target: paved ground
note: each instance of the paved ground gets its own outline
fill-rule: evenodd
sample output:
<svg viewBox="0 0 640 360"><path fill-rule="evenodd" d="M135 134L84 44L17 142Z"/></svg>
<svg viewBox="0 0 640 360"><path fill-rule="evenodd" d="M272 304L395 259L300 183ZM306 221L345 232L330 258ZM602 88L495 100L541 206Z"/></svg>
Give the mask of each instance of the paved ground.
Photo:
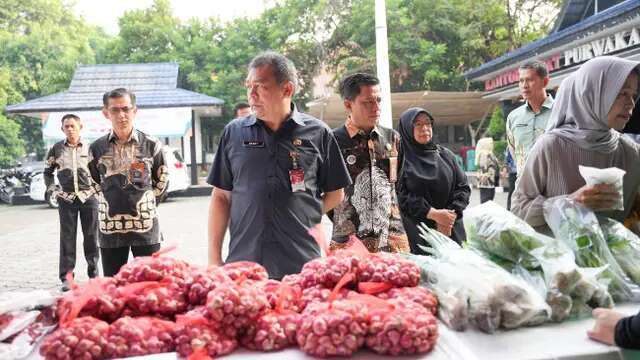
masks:
<svg viewBox="0 0 640 360"><path fill-rule="evenodd" d="M48 208L44 204L19 206L0 205L0 290L37 289L57 289L59 285L58 275L59 227L57 210ZM189 198L170 198L159 207L160 224L166 240L164 246L175 244L177 248L174 252L175 256L186 260L192 263L205 265L207 261L206 228L209 197L191 197ZM76 277L80 282L86 280L86 264L82 250L82 235L78 233ZM473 191L470 206L474 206L479 203L479 192ZM506 193L498 193L495 200L504 206L506 202Z"/></svg>

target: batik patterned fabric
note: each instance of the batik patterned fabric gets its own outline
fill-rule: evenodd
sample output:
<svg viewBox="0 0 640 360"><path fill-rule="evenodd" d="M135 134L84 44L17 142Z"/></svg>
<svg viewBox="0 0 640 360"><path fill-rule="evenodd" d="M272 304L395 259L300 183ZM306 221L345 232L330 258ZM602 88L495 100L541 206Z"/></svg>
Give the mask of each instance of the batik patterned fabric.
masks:
<svg viewBox="0 0 640 360"><path fill-rule="evenodd" d="M124 143L116 142L115 136L111 133L97 140L91 146L92 161L89 166L94 181L99 181L102 191L100 199L99 212L100 246L110 248L129 246L151 245L160 242L160 237L156 206L156 198L166 190L168 171L161 148L162 144L156 139L139 131L134 130L131 137Z"/></svg>
<svg viewBox="0 0 640 360"><path fill-rule="evenodd" d="M398 166L397 162L399 137L395 131L378 126L368 135L348 124L333 131L354 184L345 188L345 199L332 211L333 233L330 247L334 249L343 247L350 235L355 235L361 240L370 252L386 251L391 252L409 252L408 240L402 224L395 188Z"/></svg>
<svg viewBox="0 0 640 360"><path fill-rule="evenodd" d="M44 178L47 191L50 191L52 196L72 204L77 197L83 204L89 198L99 191L99 187L96 183L92 181L88 167L90 159L89 146L81 141L76 146L70 145L65 139L53 145L47 155L44 173ZM54 174L55 172L60 185L58 188L54 183Z"/></svg>

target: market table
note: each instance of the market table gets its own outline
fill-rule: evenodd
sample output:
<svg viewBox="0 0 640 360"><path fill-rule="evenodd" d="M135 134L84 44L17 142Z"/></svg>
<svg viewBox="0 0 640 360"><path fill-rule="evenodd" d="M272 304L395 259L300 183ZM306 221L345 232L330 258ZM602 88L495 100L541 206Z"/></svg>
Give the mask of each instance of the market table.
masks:
<svg viewBox="0 0 640 360"><path fill-rule="evenodd" d="M640 359L640 351L623 350L617 347L598 343L587 338L586 332L593 327L594 319L584 319L560 323L498 332L494 334L486 334L473 329L462 332L454 332L443 324L439 324L440 335L435 349L426 355L412 356L403 356L402 359L457 360L500 360L551 359L574 360L625 360ZM282 351L267 353L257 352L240 349L222 358L232 360L247 359L251 360L316 359L293 347ZM178 360L176 353L167 353L129 359L160 360ZM628 315L635 314L640 308L640 304L620 304L615 310ZM367 359L389 359L361 349L352 359L362 360ZM43 358L35 351L27 359L34 360Z"/></svg>

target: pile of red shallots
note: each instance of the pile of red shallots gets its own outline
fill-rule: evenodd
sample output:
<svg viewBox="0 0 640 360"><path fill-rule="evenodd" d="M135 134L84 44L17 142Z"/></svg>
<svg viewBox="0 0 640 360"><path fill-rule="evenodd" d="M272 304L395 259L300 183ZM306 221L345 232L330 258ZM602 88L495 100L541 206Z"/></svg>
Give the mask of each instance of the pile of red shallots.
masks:
<svg viewBox="0 0 640 360"><path fill-rule="evenodd" d="M231 353L240 346L257 351L271 351L294 346L315 357L348 356L364 347L381 354L398 355L428 352L433 348L438 334L435 317L438 302L430 290L418 286L421 270L410 261L391 254L371 254L362 251L363 246L339 251L326 257L313 260L304 265L300 273L286 276L280 281L268 279L267 271L258 264L250 262L231 263L220 267L201 268L162 254L136 258L112 278L93 279L82 285L72 284L72 290L58 300L56 310L60 327L45 339L40 352L47 359L107 359L177 351L181 356L199 358L215 357Z"/></svg>

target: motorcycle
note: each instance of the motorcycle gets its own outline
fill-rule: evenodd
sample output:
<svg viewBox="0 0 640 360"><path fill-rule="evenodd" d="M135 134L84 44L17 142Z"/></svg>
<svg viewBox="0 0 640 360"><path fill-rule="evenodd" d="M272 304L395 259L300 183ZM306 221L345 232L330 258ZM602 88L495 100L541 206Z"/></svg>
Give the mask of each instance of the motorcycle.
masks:
<svg viewBox="0 0 640 360"><path fill-rule="evenodd" d="M13 205L16 198L20 196L27 196L29 195L31 179L33 171L23 169L19 167L15 167L13 168L0 170L0 200L6 203Z"/></svg>

